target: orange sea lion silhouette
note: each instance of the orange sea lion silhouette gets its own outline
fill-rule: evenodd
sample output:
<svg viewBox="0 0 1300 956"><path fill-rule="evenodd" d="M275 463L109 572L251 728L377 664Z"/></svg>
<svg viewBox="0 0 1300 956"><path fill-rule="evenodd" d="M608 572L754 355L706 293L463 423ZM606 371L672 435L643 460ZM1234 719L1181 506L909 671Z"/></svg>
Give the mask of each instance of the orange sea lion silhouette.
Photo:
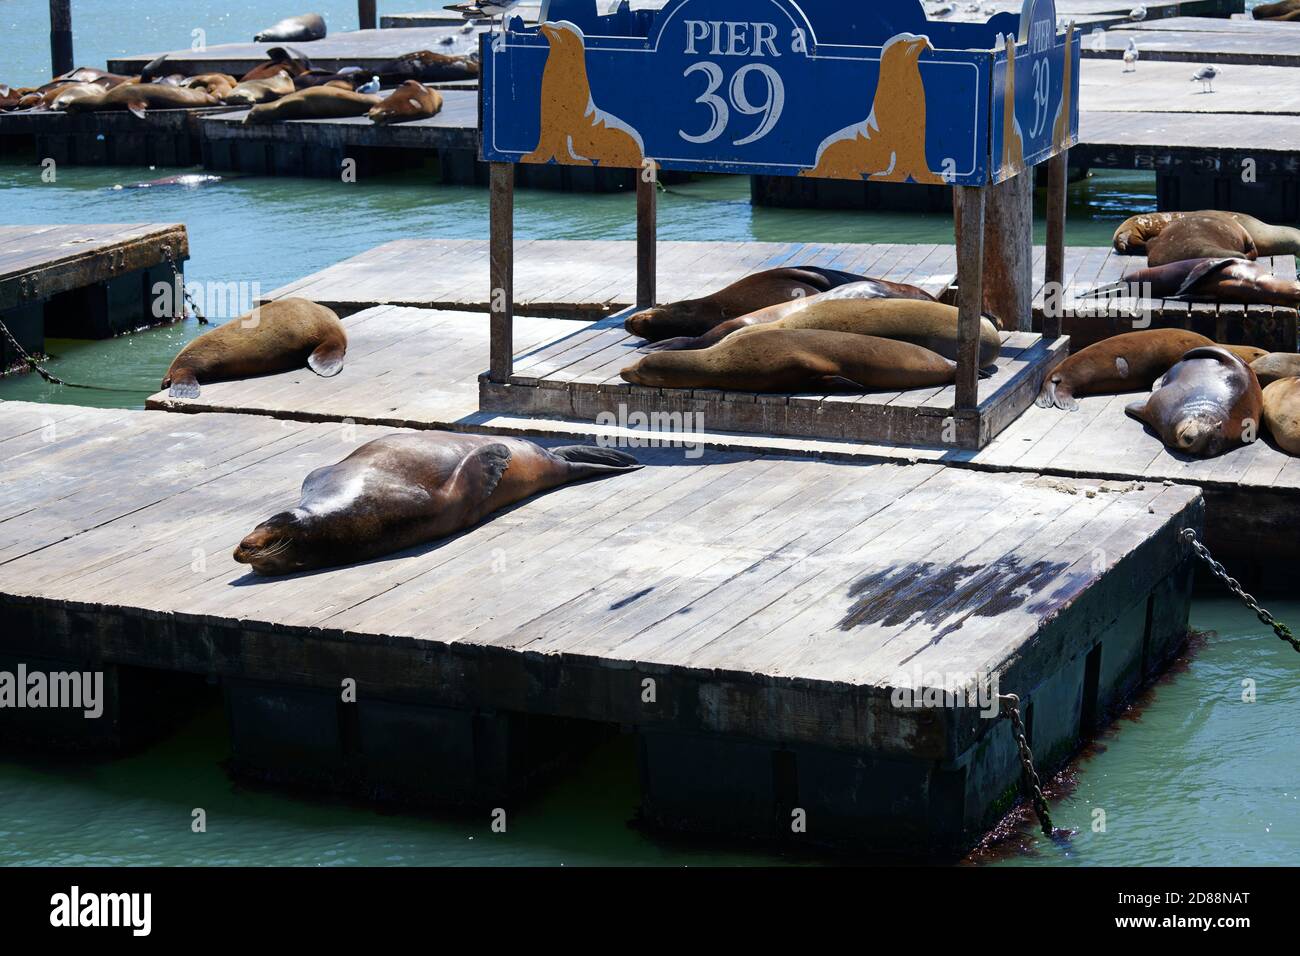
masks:
<svg viewBox="0 0 1300 956"><path fill-rule="evenodd" d="M541 24L540 31L547 38L550 47L541 82L541 132L537 148L522 158L522 162L543 164L553 161L562 164L633 168L642 165L644 145L639 134L628 125L598 108L593 100L587 71L584 35L576 25L562 21Z"/></svg>
<svg viewBox="0 0 1300 956"><path fill-rule="evenodd" d="M1071 111L1073 95L1072 84L1074 23L1070 22L1067 32L1061 102L1054 125L1053 138L1054 149L1059 152L1069 148L1071 131Z"/></svg>
<svg viewBox="0 0 1300 956"><path fill-rule="evenodd" d="M1007 55L1005 87L1003 109L1003 148L999 173L1002 179L1010 178L1023 170L1024 165L1023 141L1015 107L1015 41L1008 33L1004 38Z"/></svg>
<svg viewBox="0 0 1300 956"><path fill-rule="evenodd" d="M928 38L911 34L900 34L887 41L882 50L879 79L869 116L864 122L844 129L827 138L819 147L815 167L801 172L802 176L850 180L864 177L877 181L900 182L910 179L916 183L943 184L943 177L931 171L926 155L926 97L918 61L922 52L933 48Z"/></svg>

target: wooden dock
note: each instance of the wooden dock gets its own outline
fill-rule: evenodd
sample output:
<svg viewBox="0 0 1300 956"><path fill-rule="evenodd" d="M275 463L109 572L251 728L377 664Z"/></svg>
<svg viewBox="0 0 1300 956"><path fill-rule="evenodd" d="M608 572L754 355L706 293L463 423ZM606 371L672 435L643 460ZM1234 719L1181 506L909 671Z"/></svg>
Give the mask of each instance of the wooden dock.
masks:
<svg viewBox="0 0 1300 956"><path fill-rule="evenodd" d="M314 299L345 316L381 304L486 312L490 287L486 243L478 240L394 240L267 293L266 300L296 296ZM658 255L658 297L661 303L704 296L752 272L788 265L814 265L913 284L940 298L950 298L956 272L956 247L942 244L760 243L662 242ZM1107 247L1067 247L1064 331L1085 342L1131 328L1134 315L1158 325L1189 327L1231 344L1257 342L1273 351L1295 351L1297 310L1270 306L1220 306L1148 299L1115 301L1080 299L1079 294L1113 282L1145 265L1144 257L1119 256ZM621 241L532 240L517 243L515 284L516 315L598 320L631 307L636 291L634 243ZM1044 306L1042 246L1035 249L1035 311L1040 322ZM1295 257L1278 257L1270 262L1278 274L1295 274ZM427 266L415 272L403 264L416 259Z"/></svg>
<svg viewBox="0 0 1300 956"><path fill-rule="evenodd" d="M310 59L315 67L333 71L352 66L372 70L405 54L424 50L449 55L465 55L479 51L478 35L487 29L486 24L475 24L467 32L462 25L397 29L380 29L333 33L320 40L289 44ZM170 71L191 75L217 71L239 77L267 59L266 50L283 44L276 42L256 42L211 45L202 50L186 49L135 54L109 59L107 67L110 72L136 75L151 61L166 52Z"/></svg>
<svg viewBox="0 0 1300 956"><path fill-rule="evenodd" d="M381 29L424 27L452 27L461 25L465 22L462 16L454 11L439 8L430 10L407 13L381 14L379 24ZM522 16L526 22L531 24L538 22L540 15L541 0L524 0L511 14Z"/></svg>
<svg viewBox="0 0 1300 956"><path fill-rule="evenodd" d="M48 158L63 165L193 166L201 161L199 118L229 112L233 107L215 106L206 108L150 110L143 119L124 111L77 113L47 112L0 112L0 155L33 157L39 161Z"/></svg>
<svg viewBox="0 0 1300 956"><path fill-rule="evenodd" d="M1162 19L1109 30L1104 36L1105 44L1090 42L1086 37L1082 44L1082 55L1088 59L1121 59L1130 39L1137 41L1140 52L1139 66L1148 61L1172 61L1202 65L1279 66L1300 66L1300 48L1296 44L1295 24L1237 20L1208 20L1181 17L1170 20Z"/></svg>
<svg viewBox="0 0 1300 956"><path fill-rule="evenodd" d="M899 707L893 690L971 690L987 681L1021 696L1039 769L1050 770L1180 644L1186 632L1192 560L1178 533L1201 522L1201 499L1195 488L982 475L932 464L839 463L786 456L641 449L642 472L558 490L524 503L455 538L364 565L278 579L256 579L229 557L233 545L262 518L296 501L303 475L387 430L351 425L290 423L243 415L186 416L2 403L0 423L7 480L0 501L0 655L107 673L109 725L126 727L149 696L115 689L194 676L223 686L237 771L413 802L512 808L536 771L618 725L637 733L644 816L664 828L858 851L958 855L974 843L1015 798L1020 772L1009 724L968 707ZM338 703L343 680L356 681L356 708ZM807 833L791 834L792 811L804 812ZM0 711L12 726L29 712Z"/></svg>
<svg viewBox="0 0 1300 956"><path fill-rule="evenodd" d="M0 318L26 352L42 354L46 335L71 338L104 338L160 321L152 316L153 287L156 282L174 283L175 274L166 259L168 250L180 270L190 253L185 225L147 223L52 226L0 226ZM0 371L12 367L20 358L0 335Z"/></svg>

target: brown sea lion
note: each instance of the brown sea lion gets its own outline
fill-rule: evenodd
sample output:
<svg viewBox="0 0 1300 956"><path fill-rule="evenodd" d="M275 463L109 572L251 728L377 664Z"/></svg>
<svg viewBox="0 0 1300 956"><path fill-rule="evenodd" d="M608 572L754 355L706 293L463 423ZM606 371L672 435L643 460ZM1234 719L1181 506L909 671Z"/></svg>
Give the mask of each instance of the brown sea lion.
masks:
<svg viewBox="0 0 1300 956"><path fill-rule="evenodd" d="M480 74L480 64L474 56L440 54L425 50L407 54L383 64L375 71L384 83L399 83L411 78L424 82L441 82L477 78Z"/></svg>
<svg viewBox="0 0 1300 956"><path fill-rule="evenodd" d="M54 91L54 97L46 102L46 108L55 111L91 111L97 109L109 91L97 84L91 83L70 83Z"/></svg>
<svg viewBox="0 0 1300 956"><path fill-rule="evenodd" d="M1300 354L1292 353L1268 353L1249 362L1262 386L1266 386L1279 379L1300 376Z"/></svg>
<svg viewBox="0 0 1300 956"><path fill-rule="evenodd" d="M173 361L161 385L171 397L194 398L200 395L199 384L299 369L305 365L324 378L336 375L342 370L348 336L333 310L305 299L289 298L270 302L245 315L214 328L187 344Z"/></svg>
<svg viewBox="0 0 1300 956"><path fill-rule="evenodd" d="M1183 216L1172 221L1146 242L1146 253L1149 267L1196 259L1239 258L1255 260L1258 254L1254 241L1247 230L1239 223L1227 218Z"/></svg>
<svg viewBox="0 0 1300 956"><path fill-rule="evenodd" d="M299 506L269 518L245 537L234 552L234 559L265 576L362 562L443 538L476 525L489 515L536 494L570 483L634 471L641 467L632 456L613 449L575 446L547 449L524 439L424 431L386 436L363 445L339 463L314 470L304 481Z"/></svg>
<svg viewBox="0 0 1300 956"><path fill-rule="evenodd" d="M652 342L683 336L699 336L724 321L746 315L768 307L804 299L847 284L864 281L865 277L817 267L805 266L776 268L749 275L705 297L657 306L633 314L624 323L626 331Z"/></svg>
<svg viewBox="0 0 1300 956"><path fill-rule="evenodd" d="M1153 385L1153 391L1145 400L1127 406L1126 413L1151 427L1171 450L1197 457L1214 457L1245 441L1256 439L1263 412L1262 392L1256 376L1246 364L1230 352L1217 346L1193 348Z"/></svg>
<svg viewBox="0 0 1300 956"><path fill-rule="evenodd" d="M1264 424L1278 446L1289 454L1300 455L1300 378L1289 376L1276 379L1264 387L1262 394Z"/></svg>
<svg viewBox="0 0 1300 956"><path fill-rule="evenodd" d="M240 82L222 97L223 102L230 104L241 104L254 105L274 101L295 92L294 80L287 71L281 70L273 76L260 79Z"/></svg>
<svg viewBox="0 0 1300 956"><path fill-rule="evenodd" d="M208 73L186 78L181 84L185 87L203 90L218 98L222 99L238 85L238 81L231 75L219 73Z"/></svg>
<svg viewBox="0 0 1300 956"><path fill-rule="evenodd" d="M708 388L755 392L815 392L891 390L944 385L955 381L956 363L928 349L910 343L868 335L810 329L783 329L760 326L734 335L704 350L655 352L622 371L620 376L629 383L654 387L681 388Z"/></svg>
<svg viewBox="0 0 1300 956"><path fill-rule="evenodd" d="M930 294L914 286L872 279L843 284L827 292L793 298L717 324L713 328L699 336L685 336L661 340L644 346L645 351L689 350L706 348L720 341L728 335L741 329L777 323L818 303L843 300L862 301L889 299L894 300L914 300L933 304L937 302Z"/></svg>
<svg viewBox="0 0 1300 956"><path fill-rule="evenodd" d="M363 115L380 102L380 96L363 94L328 86L322 86L303 90L299 90L272 102L254 106L243 119L243 124L258 124L279 122L290 120L346 117Z"/></svg>
<svg viewBox="0 0 1300 956"><path fill-rule="evenodd" d="M315 69L309 59L298 51L289 47L274 47L267 50L267 62L259 64L240 77L240 82L266 78L274 75L281 70L287 71L292 78Z"/></svg>
<svg viewBox="0 0 1300 956"><path fill-rule="evenodd" d="M1197 333L1179 329L1152 329L1120 334L1089 346L1068 357L1049 374L1036 401L1039 407L1055 407L1072 411L1078 408L1076 398L1087 395L1112 394L1149 389L1154 382L1193 348L1215 345L1211 340Z"/></svg>
<svg viewBox="0 0 1300 956"><path fill-rule="evenodd" d="M1142 214L1131 217L1118 227L1113 237L1113 245L1117 252L1128 255L1146 255L1148 242L1159 235L1166 226L1175 221L1187 218L1215 218L1232 221L1246 230L1255 244L1258 256L1291 255L1300 254L1300 229L1270 224L1245 214L1218 210L1202 210L1191 212L1163 212Z"/></svg>
<svg viewBox="0 0 1300 956"><path fill-rule="evenodd" d="M1257 5L1251 12L1254 20L1284 20L1295 19L1296 15L1300 15L1300 0L1281 0L1277 2Z"/></svg>
<svg viewBox="0 0 1300 956"><path fill-rule="evenodd" d="M128 84L115 87L98 100L84 99L76 101L68 107L70 111L107 111L126 110L139 117L144 117L149 109L184 109L219 105L220 101L204 91L173 86L150 83L146 84Z"/></svg>
<svg viewBox="0 0 1300 956"><path fill-rule="evenodd" d="M327 28L322 15L310 13L283 19L255 34L254 42L295 42L312 41L324 38L327 34Z"/></svg>
<svg viewBox="0 0 1300 956"><path fill-rule="evenodd" d="M1142 297L1180 299L1242 304L1262 304L1295 307L1300 304L1300 281L1273 274L1261 263L1239 258L1191 259L1140 270L1126 275L1118 282L1086 292L1084 296L1095 297L1113 294L1128 294Z"/></svg>
<svg viewBox="0 0 1300 956"><path fill-rule="evenodd" d="M431 117L437 115L443 107L443 97L437 90L431 90L416 80L406 80L396 90L368 112L368 117L377 124L391 124L407 122Z"/></svg>
<svg viewBox="0 0 1300 956"><path fill-rule="evenodd" d="M94 83L106 89L110 89L126 83L139 82L138 76L115 74L102 70L84 67L79 67L54 79L47 87L64 82L73 82Z"/></svg>

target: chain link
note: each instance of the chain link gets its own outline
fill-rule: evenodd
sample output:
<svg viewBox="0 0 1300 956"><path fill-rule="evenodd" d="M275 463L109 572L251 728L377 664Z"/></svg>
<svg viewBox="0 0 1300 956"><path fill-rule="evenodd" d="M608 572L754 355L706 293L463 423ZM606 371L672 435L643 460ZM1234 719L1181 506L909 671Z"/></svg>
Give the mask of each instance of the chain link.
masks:
<svg viewBox="0 0 1300 956"><path fill-rule="evenodd" d="M175 287L179 289L185 302L193 313L199 324L206 325L210 323L191 295L184 282L184 278L173 256L170 245L163 245L162 251L167 263L173 271Z"/></svg>
<svg viewBox="0 0 1300 956"><path fill-rule="evenodd" d="M999 695L1002 715L1010 719L1021 762L1025 787L1029 791L1029 795L1043 834L1050 839L1055 837L1056 832L1051 822L1049 808L1042 790L1041 782L1034 765L1032 752L1027 740L1020 712L1020 700L1016 694Z"/></svg>
<svg viewBox="0 0 1300 956"><path fill-rule="evenodd" d="M1209 568L1211 572L1257 616L1260 621L1271 628L1278 638L1288 643L1295 651L1300 652L1300 642L1293 634L1287 625L1279 621L1268 611L1260 606L1254 597L1244 590L1238 581L1229 575L1223 565L1214 559L1204 544L1198 539L1194 530L1188 527L1181 532L1181 537L1190 544L1196 554Z"/></svg>
<svg viewBox="0 0 1300 956"><path fill-rule="evenodd" d="M43 379L51 384L60 385L65 385L69 384L43 368L31 354L27 352L17 340L4 322L0 320L0 333L7 343L28 367L36 371Z"/></svg>

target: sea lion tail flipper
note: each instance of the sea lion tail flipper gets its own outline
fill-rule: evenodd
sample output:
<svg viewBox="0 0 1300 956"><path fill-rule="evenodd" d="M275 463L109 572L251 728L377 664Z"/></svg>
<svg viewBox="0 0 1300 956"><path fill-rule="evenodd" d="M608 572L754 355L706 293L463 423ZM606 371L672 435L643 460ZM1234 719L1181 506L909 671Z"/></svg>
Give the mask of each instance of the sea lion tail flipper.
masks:
<svg viewBox="0 0 1300 956"><path fill-rule="evenodd" d="M1237 260L1233 258L1219 258L1215 259L1204 259L1189 270L1181 285L1175 293L1167 298L1179 298L1191 294L1199 283L1207 277Z"/></svg>
<svg viewBox="0 0 1300 956"><path fill-rule="evenodd" d="M1045 382L1035 403L1038 407L1047 408L1055 407L1067 411L1078 411L1078 402L1070 391L1061 387L1060 378L1051 375Z"/></svg>
<svg viewBox="0 0 1300 956"><path fill-rule="evenodd" d="M308 358L307 365L316 373L324 377L331 377L338 374L343 368L346 349L346 344L326 342L317 347Z"/></svg>
<svg viewBox="0 0 1300 956"><path fill-rule="evenodd" d="M841 391L864 392L868 390L866 386L840 375L826 375L821 377L820 382L829 391Z"/></svg>
<svg viewBox="0 0 1300 956"><path fill-rule="evenodd" d="M1118 293L1121 294L1129 290L1130 286L1129 282L1122 280L1110 284L1083 291L1077 294L1078 298L1098 297L1107 296Z"/></svg>
<svg viewBox="0 0 1300 956"><path fill-rule="evenodd" d="M180 369L169 374L168 379L164 380L164 385L170 382L168 395L172 398L198 398L200 394L200 387L193 371L188 369Z"/></svg>
<svg viewBox="0 0 1300 956"><path fill-rule="evenodd" d="M632 455L615 449L590 446L563 446L550 449L552 455L578 467L588 474L624 472L637 470L643 467Z"/></svg>
<svg viewBox="0 0 1300 956"><path fill-rule="evenodd" d="M127 103L127 110L134 116L140 119L146 118L147 114L147 102L143 100L132 100Z"/></svg>
<svg viewBox="0 0 1300 956"><path fill-rule="evenodd" d="M978 377L981 379L987 379L993 377L996 373L998 369L995 363L983 366L978 369Z"/></svg>

